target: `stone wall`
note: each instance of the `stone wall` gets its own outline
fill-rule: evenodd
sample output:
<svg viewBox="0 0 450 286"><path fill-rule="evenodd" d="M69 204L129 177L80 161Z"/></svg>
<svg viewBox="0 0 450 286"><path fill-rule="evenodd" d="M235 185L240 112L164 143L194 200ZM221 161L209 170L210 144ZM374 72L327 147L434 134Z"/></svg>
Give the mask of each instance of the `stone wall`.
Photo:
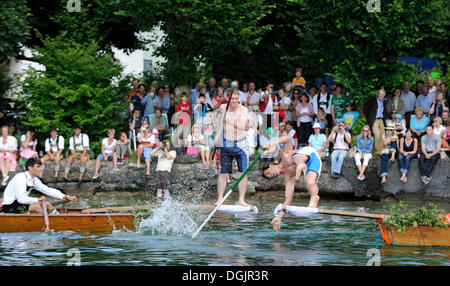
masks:
<svg viewBox="0 0 450 286"><path fill-rule="evenodd" d="M432 173L432 180L428 185L424 185L420 179L418 160L412 160L407 185L399 181L400 175L397 162L389 162L388 177L387 183L381 185L379 175L379 160L375 159L371 160L366 173L366 180L362 181L357 180L358 172L353 159L347 159L344 164L341 177L337 179L330 178L329 172L331 163L329 159L324 159L319 184L319 195L324 198L343 200L359 200L410 199L450 202L450 161L439 160ZM125 192L148 191L155 191L154 177L145 175L145 164L138 170L134 164L126 163L118 166L120 170L114 171L111 162L102 162L99 179L92 181L95 160L89 160L81 189L95 192L121 191ZM196 192L204 192L215 196L218 171L210 167L197 162L197 157L178 155L172 170L172 193L189 191ZM259 161L248 174L248 193L271 191L277 191L284 192L284 175L272 180L267 180L261 177ZM69 176L69 182L63 181L64 159L56 188L76 195L79 170L79 160L73 164ZM52 182L53 174L53 163L46 165L44 179L50 187L55 187ZM301 178L296 184L296 192L306 192ZM151 164L152 175L156 166L156 157ZM234 173L231 177L231 184L239 177ZM10 177L14 177L14 173L10 173Z"/></svg>

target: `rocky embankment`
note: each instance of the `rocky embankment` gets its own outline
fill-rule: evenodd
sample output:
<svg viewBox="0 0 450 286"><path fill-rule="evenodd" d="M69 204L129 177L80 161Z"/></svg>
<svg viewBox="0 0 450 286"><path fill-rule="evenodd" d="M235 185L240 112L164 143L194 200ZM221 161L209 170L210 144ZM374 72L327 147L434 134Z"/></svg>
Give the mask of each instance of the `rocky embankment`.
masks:
<svg viewBox="0 0 450 286"><path fill-rule="evenodd" d="M363 200L408 199L428 201L443 201L450 202L450 161L440 160L435 167L432 176L432 180L428 185L424 185L420 179L420 174L417 160L412 161L408 178L408 183L405 184L399 181L400 175L397 162L389 162L388 177L387 183L381 185L379 177L379 160L371 160L366 173L366 180L362 181L357 180L358 172L353 159L347 159L343 167L342 176L336 179L330 177L330 159L324 159L319 184L319 195L323 198L342 200ZM83 183L80 189L94 193L103 192L135 192L142 191L155 192L155 186L153 176L146 176L144 167L137 169L134 164L125 163L118 166L119 170L114 172L112 162L102 162L102 167L100 171L100 176L96 181L92 179L95 160L89 160ZM172 170L172 194L189 191L215 195L218 174L217 170L197 162L197 158L189 155L178 155ZM248 184L247 193L254 193L274 191L284 192L284 175L272 180L262 178L258 162L248 174ZM73 164L69 176L69 182L63 181L64 159L56 188L75 195L78 189L77 183L79 172L79 160ZM54 187L53 178L53 163L46 165L44 180L49 186ZM301 178L296 184L296 192L307 194ZM152 175L156 166L157 157L153 159L152 166ZM239 177L234 173L231 177L231 184ZM10 173L11 179L16 173Z"/></svg>

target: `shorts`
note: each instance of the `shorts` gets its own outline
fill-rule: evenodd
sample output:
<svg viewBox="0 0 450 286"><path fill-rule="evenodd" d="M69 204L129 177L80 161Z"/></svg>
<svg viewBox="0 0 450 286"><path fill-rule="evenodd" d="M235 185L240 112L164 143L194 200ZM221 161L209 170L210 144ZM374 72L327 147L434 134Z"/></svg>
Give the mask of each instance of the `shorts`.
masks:
<svg viewBox="0 0 450 286"><path fill-rule="evenodd" d="M109 158L106 160L110 161L114 161L113 160L114 155L110 156L108 156L112 153L106 153L107 158ZM101 155L98 155L97 159L101 160L101 161L105 160L105 156L104 158L103 154L99 154Z"/></svg>
<svg viewBox="0 0 450 286"><path fill-rule="evenodd" d="M151 163L152 159L150 154L153 149L152 147L144 147L143 155L145 159L149 160Z"/></svg>
<svg viewBox="0 0 450 286"><path fill-rule="evenodd" d="M76 161L76 159L81 159L83 155L83 151L79 152L80 151L75 151L73 157ZM89 155L88 153L86 154L87 160L89 160Z"/></svg>
<svg viewBox="0 0 450 286"><path fill-rule="evenodd" d="M171 173L167 171L156 171L155 174L155 181L156 189L167 190L171 189L170 188L171 182Z"/></svg>
<svg viewBox="0 0 450 286"><path fill-rule="evenodd" d="M307 168L303 170L305 176L308 171L313 171L317 173L318 175L316 181L317 183L318 181L320 176L322 164L322 162L320 158L317 153L314 152L309 155L310 159L306 162Z"/></svg>
<svg viewBox="0 0 450 286"><path fill-rule="evenodd" d="M248 167L249 163L249 159L248 152L249 154L248 141L245 137L239 141L228 141L224 139L223 146L227 147L220 147L220 167L221 165L220 172L222 174L232 174L232 165L233 159L236 159L237 164L238 168L238 172L244 172Z"/></svg>
<svg viewBox="0 0 450 286"><path fill-rule="evenodd" d="M50 161L51 160L48 154L46 154L40 159L43 160L45 159L45 161ZM60 160L64 159L63 158L63 156L61 153L59 156Z"/></svg>
<svg viewBox="0 0 450 286"><path fill-rule="evenodd" d="M29 209L29 205L18 203L16 199L12 204L8 205L3 205L3 212L6 213L27 213Z"/></svg>

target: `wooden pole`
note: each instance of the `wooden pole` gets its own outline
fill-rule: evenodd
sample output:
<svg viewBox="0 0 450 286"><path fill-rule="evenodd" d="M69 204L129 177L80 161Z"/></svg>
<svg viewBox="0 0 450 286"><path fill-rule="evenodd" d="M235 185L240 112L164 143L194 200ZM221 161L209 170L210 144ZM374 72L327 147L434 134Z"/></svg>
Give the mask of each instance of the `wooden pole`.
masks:
<svg viewBox="0 0 450 286"><path fill-rule="evenodd" d="M49 228L49 222L47 210L47 205L45 199L42 203L42 204L44 219L46 227L46 231L47 231L51 230Z"/></svg>
<svg viewBox="0 0 450 286"><path fill-rule="evenodd" d="M347 216L356 217L368 218L377 219L383 218L386 216L383 214L376 214L357 212L344 211L334 210L322 209L318 209L318 213L324 214L335 215Z"/></svg>

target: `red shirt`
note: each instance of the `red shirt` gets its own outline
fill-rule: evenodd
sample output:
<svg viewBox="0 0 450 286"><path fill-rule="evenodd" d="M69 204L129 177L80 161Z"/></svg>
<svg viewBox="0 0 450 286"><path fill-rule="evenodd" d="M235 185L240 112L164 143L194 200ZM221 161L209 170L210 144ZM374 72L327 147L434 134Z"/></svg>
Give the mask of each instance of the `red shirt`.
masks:
<svg viewBox="0 0 450 286"><path fill-rule="evenodd" d="M228 102L227 98L224 96L222 96L222 100L221 98L220 100L218 96L215 96L212 100L214 105L216 106L213 108L217 109L220 108L221 104L226 103Z"/></svg>
<svg viewBox="0 0 450 286"><path fill-rule="evenodd" d="M184 104L181 102L177 104L176 112L183 111L181 112L184 112L179 116L178 124L190 124L190 114L192 113L192 105L188 102ZM187 116L183 113L186 113L187 113L188 116ZM189 117L189 120L186 119L188 119ZM187 121L189 122L186 122Z"/></svg>

